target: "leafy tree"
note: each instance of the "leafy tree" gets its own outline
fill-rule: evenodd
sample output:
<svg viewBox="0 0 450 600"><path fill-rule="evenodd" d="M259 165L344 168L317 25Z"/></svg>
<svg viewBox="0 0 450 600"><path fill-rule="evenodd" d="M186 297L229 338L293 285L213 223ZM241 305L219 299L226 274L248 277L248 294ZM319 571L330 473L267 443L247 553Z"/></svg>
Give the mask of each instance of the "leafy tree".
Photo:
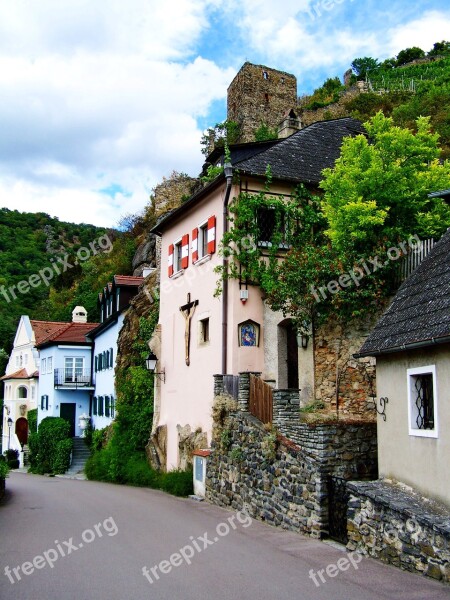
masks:
<svg viewBox="0 0 450 600"><path fill-rule="evenodd" d="M402 50L397 56L397 66L400 66L410 62L416 59L422 58L425 56L425 52L421 48L417 47L413 47Z"/></svg>
<svg viewBox="0 0 450 600"><path fill-rule="evenodd" d="M277 139L278 137L278 132L276 128L272 129L265 123L261 123L259 127L255 132L254 138L256 142L264 141L268 140Z"/></svg>
<svg viewBox="0 0 450 600"><path fill-rule="evenodd" d="M201 140L202 152L205 156L208 156L214 147L223 147L225 144L230 145L235 143L239 140L240 134L240 126L236 121L226 120L217 124L213 127L208 129L203 135Z"/></svg>
<svg viewBox="0 0 450 600"><path fill-rule="evenodd" d="M335 247L340 250L360 253L375 252L387 244L394 245L409 235L416 234L423 238L437 236L443 233L450 222L450 208L440 199L427 199L427 193L450 187L450 162L439 163L438 135L430 132L429 118L422 117L417 120L417 133L394 125L392 118L387 118L380 112L365 124L369 139L362 135L344 140L340 157L333 169L325 169L321 186L325 191L322 205L328 223L327 234Z"/></svg>
<svg viewBox="0 0 450 600"><path fill-rule="evenodd" d="M241 278L260 285L269 306L293 317L300 329L312 320L316 326L332 316L345 321L376 309L396 288L396 264L387 251L392 248L399 248L397 258L408 250L400 245L416 235L422 237L439 237L450 224L450 208L440 199L428 198L429 192L450 187L450 162L439 163L438 136L430 132L429 119L421 118L416 122L417 133L395 126L392 120L379 113L365 124L368 136L361 135L344 140L340 157L333 168L324 170L324 178L320 186L325 192L322 199L303 186L299 187L293 196L285 199L270 194L270 176L265 190L258 194L242 193L230 204L230 231L225 235L221 251L230 257L227 275L220 267L216 270L224 277ZM271 211L273 224L271 238L261 245L257 243L260 234L258 222L262 211ZM350 276L362 271L362 265L375 265L359 278ZM372 262L378 257L386 260Z"/></svg>
<svg viewBox="0 0 450 600"><path fill-rule="evenodd" d="M427 55L431 57L434 56L445 55L450 53L450 42L446 41L442 40L444 41L434 43L433 48L433 49L429 51Z"/></svg>
<svg viewBox="0 0 450 600"><path fill-rule="evenodd" d="M364 79L370 74L378 69L380 65L379 64L378 60L371 57L364 57L362 58L356 58L351 64L352 69L356 74L359 80Z"/></svg>

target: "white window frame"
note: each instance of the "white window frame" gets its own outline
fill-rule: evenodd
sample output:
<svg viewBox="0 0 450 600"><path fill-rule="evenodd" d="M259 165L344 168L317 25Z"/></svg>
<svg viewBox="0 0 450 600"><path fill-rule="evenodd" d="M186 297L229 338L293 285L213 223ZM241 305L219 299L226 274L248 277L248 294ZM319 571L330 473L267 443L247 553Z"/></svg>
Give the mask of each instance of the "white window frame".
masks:
<svg viewBox="0 0 450 600"><path fill-rule="evenodd" d="M53 370L52 359L52 357L48 357L47 362L47 371L45 371L49 374L51 374Z"/></svg>
<svg viewBox="0 0 450 600"><path fill-rule="evenodd" d="M198 235L197 233L198 242L197 240L198 245L197 249L198 255L198 261L205 257L209 256L208 249L208 219L198 225Z"/></svg>
<svg viewBox="0 0 450 600"><path fill-rule="evenodd" d="M42 357L40 367L40 372L41 374L45 374L47 371L47 359Z"/></svg>
<svg viewBox="0 0 450 600"><path fill-rule="evenodd" d="M182 236L173 243L174 248L173 257L173 269L174 275L179 272L183 270L181 265L182 259ZM178 255L177 248L181 249L180 250L179 257Z"/></svg>
<svg viewBox="0 0 450 600"><path fill-rule="evenodd" d="M409 435L417 437L438 438L439 429L438 416L438 389L436 371L435 365L428 365L426 366L407 369L407 388L408 410L408 425ZM431 374L433 382L433 403L434 425L434 429L420 429L415 426L417 415L417 409L415 403L415 391L413 383L413 378L418 375L423 375L425 374Z"/></svg>

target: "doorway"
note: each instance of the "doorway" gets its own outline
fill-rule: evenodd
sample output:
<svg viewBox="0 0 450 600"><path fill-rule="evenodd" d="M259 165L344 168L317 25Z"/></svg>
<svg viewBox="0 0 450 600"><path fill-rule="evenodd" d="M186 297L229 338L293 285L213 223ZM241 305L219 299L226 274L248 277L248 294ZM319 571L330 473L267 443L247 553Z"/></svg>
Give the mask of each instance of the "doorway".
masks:
<svg viewBox="0 0 450 600"><path fill-rule="evenodd" d="M291 319L287 319L278 324L278 387L281 389L285 388L294 389L299 389L298 351L297 336L296 330Z"/></svg>
<svg viewBox="0 0 450 600"><path fill-rule="evenodd" d="M15 428L15 432L17 436L22 447L27 443L28 439L28 423L27 418L21 417L16 420Z"/></svg>
<svg viewBox="0 0 450 600"><path fill-rule="evenodd" d="M69 422L71 427L70 432L70 436L73 437L75 436L75 422L76 408L76 404L72 403L60 403L60 417L64 419Z"/></svg>

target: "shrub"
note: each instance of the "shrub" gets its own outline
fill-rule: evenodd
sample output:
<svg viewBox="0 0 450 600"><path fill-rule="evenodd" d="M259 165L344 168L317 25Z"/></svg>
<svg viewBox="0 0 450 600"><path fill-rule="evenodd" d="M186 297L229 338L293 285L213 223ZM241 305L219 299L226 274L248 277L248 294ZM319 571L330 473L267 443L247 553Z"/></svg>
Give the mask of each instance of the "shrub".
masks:
<svg viewBox="0 0 450 600"><path fill-rule="evenodd" d="M27 416L28 421L29 433L33 433L37 432L37 409L32 409L28 411Z"/></svg>
<svg viewBox="0 0 450 600"><path fill-rule="evenodd" d="M59 417L46 417L40 424L38 432L29 436L29 445L31 454L30 459L30 471L41 474L46 473L54 473L54 464L59 470L67 461L67 454L68 444L59 446L59 442L70 440L70 424L65 420Z"/></svg>
<svg viewBox="0 0 450 600"><path fill-rule="evenodd" d="M55 452L52 463L52 472L55 474L61 474L66 472L70 466L70 462L71 454L73 447L73 440L69 438L58 441L56 445Z"/></svg>
<svg viewBox="0 0 450 600"><path fill-rule="evenodd" d="M20 464L19 457L19 451L15 449L9 449L4 452L4 454L8 467L11 469L15 469L19 468Z"/></svg>
<svg viewBox="0 0 450 600"><path fill-rule="evenodd" d="M159 474L160 483L159 488L166 492L176 496L181 496L185 497L193 493L193 474L192 470L183 471L179 470L174 470L174 471Z"/></svg>
<svg viewBox="0 0 450 600"><path fill-rule="evenodd" d="M7 476L10 470L8 465L6 461L4 460L0 460L0 479L5 479ZM0 459L4 458L0 456Z"/></svg>

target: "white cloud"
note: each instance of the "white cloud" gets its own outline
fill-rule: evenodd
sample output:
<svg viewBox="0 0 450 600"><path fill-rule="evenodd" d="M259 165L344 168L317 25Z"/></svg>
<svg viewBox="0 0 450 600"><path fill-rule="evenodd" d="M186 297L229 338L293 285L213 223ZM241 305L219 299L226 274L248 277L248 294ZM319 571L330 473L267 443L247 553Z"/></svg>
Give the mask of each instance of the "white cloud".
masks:
<svg viewBox="0 0 450 600"><path fill-rule="evenodd" d="M416 19L393 28L389 31L389 45L390 55L396 55L401 50L410 47L416 46L421 48L425 51L429 51L435 42L449 39L450 29L450 11L434 11L426 12Z"/></svg>

